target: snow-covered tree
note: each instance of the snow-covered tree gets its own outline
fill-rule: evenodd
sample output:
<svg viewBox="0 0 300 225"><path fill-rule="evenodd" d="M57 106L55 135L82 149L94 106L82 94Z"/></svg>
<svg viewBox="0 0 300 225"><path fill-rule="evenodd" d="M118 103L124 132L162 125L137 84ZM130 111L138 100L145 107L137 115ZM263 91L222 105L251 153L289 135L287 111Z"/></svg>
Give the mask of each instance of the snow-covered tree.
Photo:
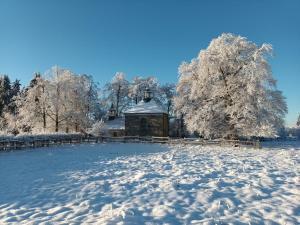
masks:
<svg viewBox="0 0 300 225"><path fill-rule="evenodd" d="M155 95L157 93L159 93L159 84L156 78L152 76L146 77L144 77L138 76L134 77L130 85L129 93L129 97L134 100L135 104L136 104L143 99L144 93L144 92L147 88L151 90L154 94L154 97L154 98L158 97Z"/></svg>
<svg viewBox="0 0 300 225"><path fill-rule="evenodd" d="M171 83L167 83L159 86L157 91L156 98L158 98L160 103L165 107L170 117L174 115L173 103L173 99L175 95L176 91L176 87L175 84Z"/></svg>
<svg viewBox="0 0 300 225"><path fill-rule="evenodd" d="M46 74L45 80L47 84L45 87L45 94L47 97L46 105L47 111L47 117L52 121L51 125L54 124L54 128L55 132L58 132L60 128L64 125L67 119L69 119L70 99L72 96L72 77L75 75L71 71L54 66Z"/></svg>
<svg viewBox="0 0 300 225"><path fill-rule="evenodd" d="M84 130L92 125L93 121L95 121L96 117L97 104L98 100L97 86L94 82L91 76L85 75L81 75L79 76L73 76L71 80L71 86L68 99L69 102L67 115L69 116L66 122L68 124L67 129L73 124L76 132L80 130Z"/></svg>
<svg viewBox="0 0 300 225"><path fill-rule="evenodd" d="M46 75L48 84L46 86L45 90L48 98L47 105L47 116L55 123L54 128L56 132L60 129L65 128L66 133L72 130L77 132L82 131L91 126L92 122L94 119L94 113L98 99L97 86L93 81L91 76L85 75L77 75L69 70L56 67L53 67Z"/></svg>
<svg viewBox="0 0 300 225"><path fill-rule="evenodd" d="M145 77L139 76L134 77L130 82L125 78L125 74L121 72L117 72L113 78L111 82L107 83L103 89L103 95L101 100L101 104L105 106L106 112L112 103L116 109L117 116L120 116L124 110L132 104L136 104L143 99L145 90L150 89L153 94L153 97L156 102L162 105L172 114L173 110L173 104L172 99L175 93L175 84L166 84L161 86L158 81L154 76Z"/></svg>
<svg viewBox="0 0 300 225"><path fill-rule="evenodd" d="M17 124L16 118L17 112L16 98L20 91L20 85L21 87L19 80L15 80L12 84L10 81L10 78L6 75L2 76L0 76L0 130L5 133L11 133L16 134L18 133Z"/></svg>
<svg viewBox="0 0 300 225"><path fill-rule="evenodd" d="M299 114L297 122L297 126L300 126L300 114Z"/></svg>
<svg viewBox="0 0 300 225"><path fill-rule="evenodd" d="M43 79L38 72L31 81L28 87L23 90L16 99L16 103L18 110L18 127L21 132L27 132L31 131L39 133L40 132L45 132L47 128L47 107L48 97L46 94L45 88L48 83L47 81Z"/></svg>
<svg viewBox="0 0 300 225"><path fill-rule="evenodd" d="M19 94L21 90L21 87L20 80L16 79L11 85L10 94L9 92L10 97L10 101L7 107L8 112L14 114L18 113L17 112L16 98Z"/></svg>
<svg viewBox="0 0 300 225"><path fill-rule="evenodd" d="M130 83L129 96L133 101L136 104L143 99L145 90L148 89L153 93L153 99L158 103L165 107L169 114L169 115L173 114L173 102L172 100L174 96L176 91L175 88L175 84L169 83L162 85L158 82L157 78L153 76L145 77L138 76L133 78L132 82Z"/></svg>
<svg viewBox="0 0 300 225"><path fill-rule="evenodd" d="M19 95L17 100L18 106L18 126L21 132L30 132L37 133L44 132L63 131L67 132L74 131L83 131L87 128L91 127L94 121L96 120L98 107L97 108L98 97L97 86L94 82L91 76L85 75L77 75L68 70L57 67L53 67L43 75L37 74L26 89Z"/></svg>
<svg viewBox="0 0 300 225"><path fill-rule="evenodd" d="M101 130L104 126L104 121L102 120L95 122L92 126L91 132L90 133L95 136L100 136L102 134L101 131Z"/></svg>
<svg viewBox="0 0 300 225"><path fill-rule="evenodd" d="M191 132L196 132L206 137L223 137L232 138L240 136L274 136L279 128L283 126L283 118L287 111L285 100L280 91L276 87L276 80L272 77L272 73L268 58L272 53L272 47L268 44L257 45L240 36L236 36L232 34L223 34L217 38L213 39L207 49L201 50L197 58L193 59L190 63L184 62L179 68L179 82L177 86L178 95L175 99L175 103L177 112L184 115L184 119L188 129Z"/></svg>
<svg viewBox="0 0 300 225"><path fill-rule="evenodd" d="M129 92L129 83L126 79L125 74L122 72L117 72L114 77L113 77L111 82L107 83L104 88L104 98L103 100L108 108L112 103L114 104L116 108L116 113L118 117L126 107L128 107L130 100L128 96Z"/></svg>
<svg viewBox="0 0 300 225"><path fill-rule="evenodd" d="M11 90L11 83L9 77L7 75L3 75L1 76L0 77L0 116L4 113L5 107L7 107L10 102L11 98L10 92Z"/></svg>

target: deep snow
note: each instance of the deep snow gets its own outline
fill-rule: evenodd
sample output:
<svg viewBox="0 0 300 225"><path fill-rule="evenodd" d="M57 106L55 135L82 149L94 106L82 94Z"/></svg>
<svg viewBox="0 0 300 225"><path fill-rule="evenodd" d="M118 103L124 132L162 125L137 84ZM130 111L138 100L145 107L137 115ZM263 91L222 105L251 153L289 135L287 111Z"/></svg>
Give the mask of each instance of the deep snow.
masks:
<svg viewBox="0 0 300 225"><path fill-rule="evenodd" d="M97 144L66 146L0 153L0 224L118 224L194 224L300 224L300 143L295 143L289 146L279 145L270 145L262 149L246 149L210 146L205 147L197 146L173 146L153 144L116 144Z"/></svg>

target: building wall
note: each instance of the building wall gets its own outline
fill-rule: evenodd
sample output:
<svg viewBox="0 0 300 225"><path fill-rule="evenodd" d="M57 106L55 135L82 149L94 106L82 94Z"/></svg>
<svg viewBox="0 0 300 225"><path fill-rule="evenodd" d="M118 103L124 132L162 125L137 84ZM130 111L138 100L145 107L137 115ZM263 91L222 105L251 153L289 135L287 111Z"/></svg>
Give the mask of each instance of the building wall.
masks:
<svg viewBox="0 0 300 225"><path fill-rule="evenodd" d="M110 130L109 132L109 136L114 137L120 137L125 136L125 131L123 130Z"/></svg>
<svg viewBox="0 0 300 225"><path fill-rule="evenodd" d="M105 136L116 137L120 137L125 136L125 130L123 129L111 129L107 130L103 131L102 130L101 135Z"/></svg>
<svg viewBox="0 0 300 225"><path fill-rule="evenodd" d="M168 114L164 114L160 113L162 114L125 114L125 135L130 136L159 136L163 137L164 136L168 136Z"/></svg>

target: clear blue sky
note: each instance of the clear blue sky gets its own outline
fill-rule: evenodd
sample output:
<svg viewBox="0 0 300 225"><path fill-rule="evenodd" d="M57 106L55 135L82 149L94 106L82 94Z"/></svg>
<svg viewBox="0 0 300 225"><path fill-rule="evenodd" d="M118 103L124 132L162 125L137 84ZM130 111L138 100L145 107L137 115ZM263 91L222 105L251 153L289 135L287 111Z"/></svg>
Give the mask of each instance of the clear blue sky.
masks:
<svg viewBox="0 0 300 225"><path fill-rule="evenodd" d="M136 75L156 75L161 82L176 82L178 77L177 70L180 63L196 57L200 49L206 48L212 38L216 37L224 32L230 32L244 36L258 44L270 43L274 46L275 57L271 60L274 76L278 81L278 86L283 92L287 99L289 110L286 120L288 125L294 125L300 109L300 1L278 0L226 0L187 0L126 0L108 0L104 1L82 0L25 0L0 0L0 74L7 74L13 79L18 78L26 85L31 78L33 73L38 71L44 72L54 65L70 69L75 72L91 74L101 85L110 80L116 71L124 71L130 78Z"/></svg>

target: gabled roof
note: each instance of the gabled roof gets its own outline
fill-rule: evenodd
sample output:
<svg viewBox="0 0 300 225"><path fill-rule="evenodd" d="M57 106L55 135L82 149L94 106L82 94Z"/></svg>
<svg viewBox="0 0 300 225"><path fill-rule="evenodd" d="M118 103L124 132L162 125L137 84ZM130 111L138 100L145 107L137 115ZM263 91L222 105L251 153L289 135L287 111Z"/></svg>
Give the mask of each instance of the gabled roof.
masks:
<svg viewBox="0 0 300 225"><path fill-rule="evenodd" d="M121 118L117 118L113 120L109 120L105 122L103 128L102 126L101 130L120 130L125 129L125 121L124 117L119 117Z"/></svg>
<svg viewBox="0 0 300 225"><path fill-rule="evenodd" d="M125 114L142 113L166 113L168 112L159 105L153 100L153 99L148 102L143 101L143 100L141 101L136 105L129 109L124 112Z"/></svg>

